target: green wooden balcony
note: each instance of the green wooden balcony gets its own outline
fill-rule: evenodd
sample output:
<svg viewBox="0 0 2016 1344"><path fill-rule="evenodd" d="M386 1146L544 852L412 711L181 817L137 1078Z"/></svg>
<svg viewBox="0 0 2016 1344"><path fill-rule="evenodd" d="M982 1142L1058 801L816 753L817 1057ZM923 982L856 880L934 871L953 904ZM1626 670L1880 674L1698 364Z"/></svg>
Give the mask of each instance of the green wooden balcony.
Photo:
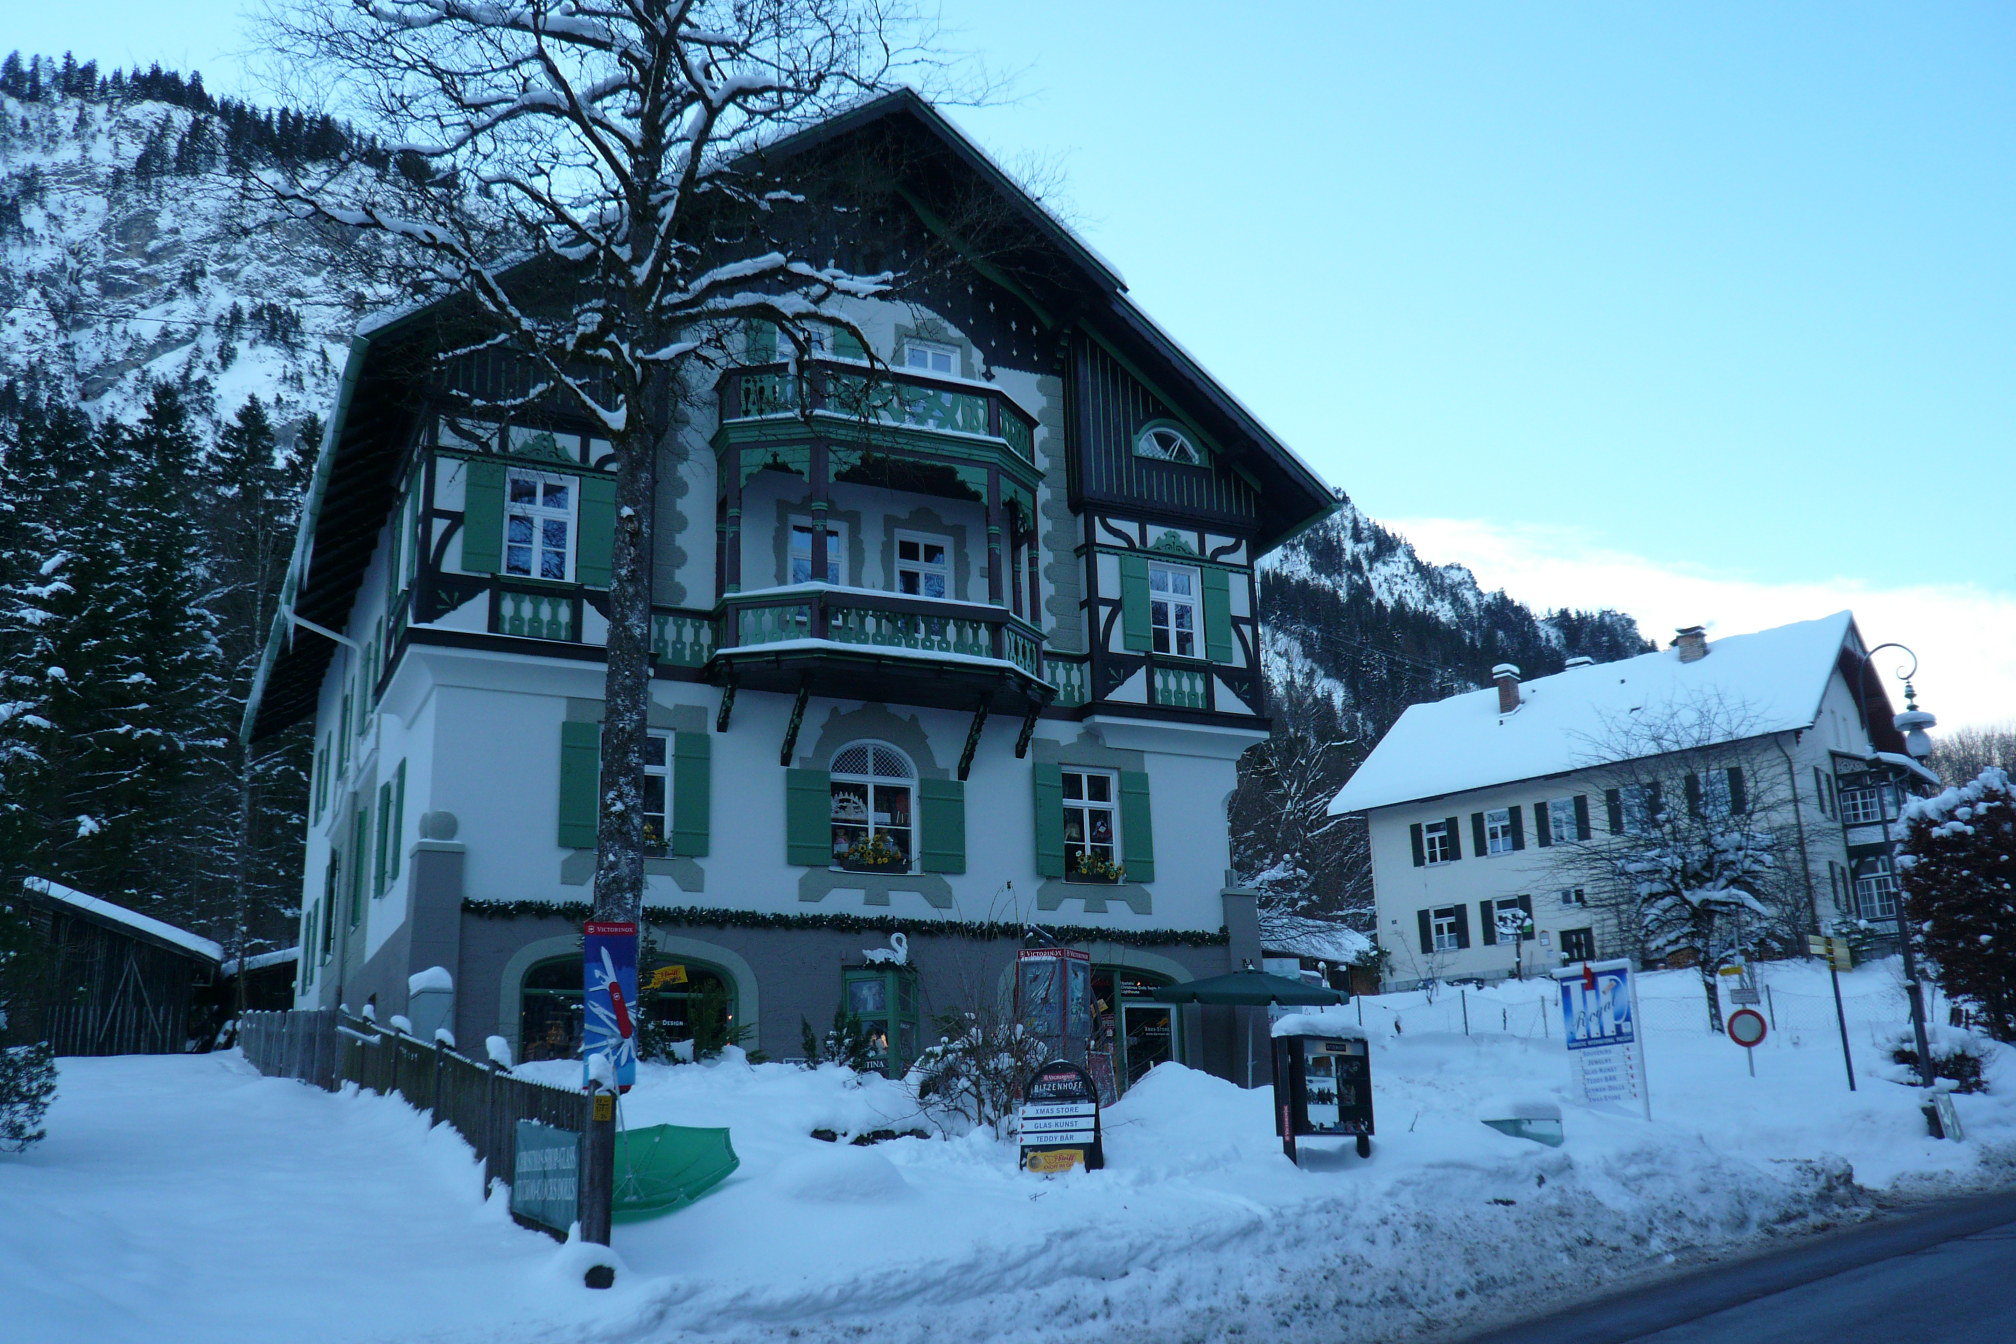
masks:
<svg viewBox="0 0 2016 1344"><path fill-rule="evenodd" d="M1056 689L1046 680L1042 633L1004 608L983 604L941 601L863 589L811 584L729 595L723 600L713 664L718 675L755 689L795 690L807 686L816 694L966 709L985 703L995 710L1018 713L1054 699Z"/></svg>
<svg viewBox="0 0 2016 1344"><path fill-rule="evenodd" d="M1023 463L1033 463L1034 424L1023 410L998 390L889 368L870 370L865 365L835 360L808 360L796 367L775 364L728 371L719 383L722 424L815 414L869 426L909 428L1000 441Z"/></svg>

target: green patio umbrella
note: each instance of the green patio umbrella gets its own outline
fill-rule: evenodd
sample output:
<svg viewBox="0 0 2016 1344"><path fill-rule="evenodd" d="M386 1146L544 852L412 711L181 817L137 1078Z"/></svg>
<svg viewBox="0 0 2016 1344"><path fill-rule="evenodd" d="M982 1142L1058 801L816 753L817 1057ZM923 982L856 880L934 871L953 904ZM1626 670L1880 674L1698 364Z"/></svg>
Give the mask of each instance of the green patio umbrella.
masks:
<svg viewBox="0 0 2016 1344"><path fill-rule="evenodd" d="M1288 1006L1338 1005L1346 1002L1346 996L1335 990L1252 969L1157 988L1151 996L1157 1002L1261 1007L1273 1004Z"/></svg>

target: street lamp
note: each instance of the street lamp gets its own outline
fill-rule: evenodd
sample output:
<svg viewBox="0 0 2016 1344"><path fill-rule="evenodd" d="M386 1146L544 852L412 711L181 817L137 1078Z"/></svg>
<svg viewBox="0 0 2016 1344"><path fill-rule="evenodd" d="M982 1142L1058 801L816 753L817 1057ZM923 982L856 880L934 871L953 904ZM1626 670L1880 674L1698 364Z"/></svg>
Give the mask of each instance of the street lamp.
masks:
<svg viewBox="0 0 2016 1344"><path fill-rule="evenodd" d="M1923 991L1918 972L1907 905L1900 879L1897 894L1898 921L1907 995L1916 1047L1916 1068L1920 1086L1929 1090L1935 1083L1924 1009ZM1896 674L1905 682L1906 710L1893 718L1893 726L1903 735L1907 755L1915 761L1922 761L1932 748L1927 729L1936 726L1936 717L1917 708L1912 680L1918 668L1915 652L1898 643L1886 643L1866 651L1863 662L1864 675L1873 667L1873 653L1896 647L1910 658L1910 667ZM1911 771L1873 754L1867 763L1892 779L1899 804L1906 795ZM1896 868L1889 806L1880 806L1886 849L1890 850L1893 875Z"/></svg>

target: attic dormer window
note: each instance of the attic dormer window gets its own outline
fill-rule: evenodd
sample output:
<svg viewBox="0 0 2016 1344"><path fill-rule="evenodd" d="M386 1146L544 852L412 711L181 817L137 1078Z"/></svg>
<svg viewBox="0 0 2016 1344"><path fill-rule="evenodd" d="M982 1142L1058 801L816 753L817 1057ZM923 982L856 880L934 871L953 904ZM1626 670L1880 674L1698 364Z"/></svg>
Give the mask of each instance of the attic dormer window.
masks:
<svg viewBox="0 0 2016 1344"><path fill-rule="evenodd" d="M1134 451L1140 457L1189 465L1203 465L1202 455L1185 432L1174 426L1166 424L1153 424L1144 429L1136 440Z"/></svg>

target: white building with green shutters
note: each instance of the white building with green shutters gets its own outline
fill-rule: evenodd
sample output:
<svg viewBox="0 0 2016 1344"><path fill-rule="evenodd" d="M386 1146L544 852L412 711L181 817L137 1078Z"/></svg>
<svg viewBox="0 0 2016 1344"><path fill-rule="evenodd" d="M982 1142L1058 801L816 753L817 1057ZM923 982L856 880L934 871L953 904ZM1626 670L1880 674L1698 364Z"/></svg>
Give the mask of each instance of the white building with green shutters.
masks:
<svg viewBox="0 0 2016 1344"><path fill-rule="evenodd" d="M904 93L860 107L774 152L815 154L848 142L898 143L914 212L846 245L900 255L945 226L933 193L991 191L1019 237L900 302L857 302L848 313L894 371L877 377L846 342L793 366L779 360L772 333L753 329L660 475L654 588L645 1009L677 1035L736 1029L745 1044L783 1058L845 1005L886 1036L893 1066L914 1056L935 1015L1001 992L1028 925L1092 953L1098 1011L1126 1076L1171 1056L1229 1071L1235 1023L1150 1003L1153 985L1222 973L1261 956L1251 896L1230 883L1226 813L1237 757L1266 732L1253 573L1258 557L1332 508L1331 492L1138 309L1111 268L1029 200L926 104ZM253 717L261 736L312 720L316 744L302 917L301 1004L408 1010L410 977L444 967L453 992L423 997L465 1043L499 1033L525 1058L571 1054L579 1027L579 930L590 896L613 498L607 446L563 411L485 416L467 408L508 386L509 369L432 359L438 326L424 310L383 322L357 338L317 472L291 587L292 614L343 639L295 629L276 638ZM864 956L903 933L908 964Z"/></svg>

